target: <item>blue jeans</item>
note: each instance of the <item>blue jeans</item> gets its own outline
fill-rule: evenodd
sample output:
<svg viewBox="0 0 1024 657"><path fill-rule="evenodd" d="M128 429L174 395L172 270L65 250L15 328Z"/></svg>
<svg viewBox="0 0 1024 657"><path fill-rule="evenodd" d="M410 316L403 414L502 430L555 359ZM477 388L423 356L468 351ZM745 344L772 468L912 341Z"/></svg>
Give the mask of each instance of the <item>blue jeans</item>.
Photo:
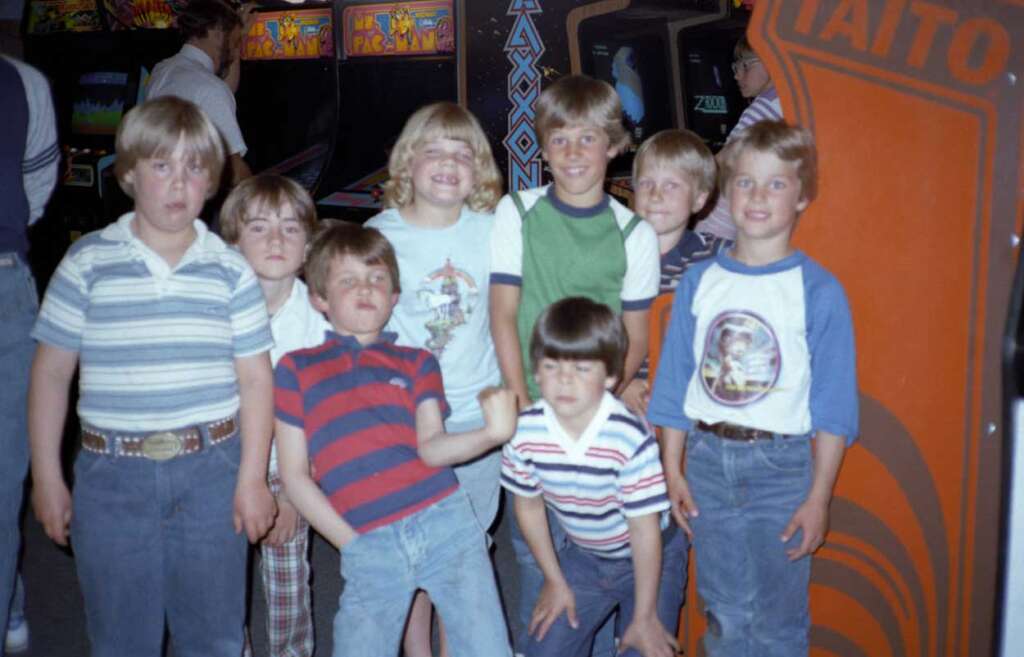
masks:
<svg viewBox="0 0 1024 657"><path fill-rule="evenodd" d="M700 515L692 520L698 591L704 602L708 628L703 640L707 657L800 657L808 654L810 557L790 563L785 550L798 546L803 536L799 530L785 545L779 538L797 508L805 501L810 489L813 468L808 436L746 442L722 439L696 429L689 434L686 452L686 477Z"/></svg>
<svg viewBox="0 0 1024 657"><path fill-rule="evenodd" d="M507 631L483 531L464 492L459 489L446 498L409 516L358 536L341 549L341 573L345 581L334 623L334 657L397 656L411 602L417 589L426 591L443 621L451 657L511 657Z"/></svg>
<svg viewBox="0 0 1024 657"><path fill-rule="evenodd" d="M588 657L591 653L596 634L617 608L623 630L632 621L635 605L635 591L634 568L631 558L605 559L594 555L571 543L559 555L560 566L575 597L578 628L571 628L564 613L553 623L542 641L529 638L524 650L525 657ZM684 532L673 526L663 534L662 563L657 602L657 615L663 626L674 636L678 629L678 620L685 590L688 542ZM640 653L631 648L620 654L624 657L640 657Z"/></svg>
<svg viewBox="0 0 1024 657"><path fill-rule="evenodd" d="M23 494L23 486L28 463L27 403L30 370L35 346L29 335L38 311L38 299L35 284L29 269L20 257L12 254L0 254L0 370L5 380L0 388L0 449L0 631L0 638L6 634L9 608L14 588L17 559L20 545L20 531L19 520ZM0 657L3 655L3 646L0 640Z"/></svg>
<svg viewBox="0 0 1024 657"><path fill-rule="evenodd" d="M519 528L514 511L514 494L506 493L505 521L509 523L511 544L517 565L519 591L515 622L513 622L513 643L518 653L522 653L530 642L528 630L533 610L544 584L544 576ZM608 620L600 628L593 642L592 657L614 657L617 652L615 641L616 629L619 634L625 629L612 620ZM569 544L569 539L557 518L549 508L545 507L553 546L556 554L560 554Z"/></svg>
<svg viewBox="0 0 1024 657"><path fill-rule="evenodd" d="M233 528L233 502L242 445L237 436L196 453L161 462L81 451L76 461L71 534L93 657L161 657L166 618L175 654L179 657L238 657L242 654L245 605L247 538Z"/></svg>

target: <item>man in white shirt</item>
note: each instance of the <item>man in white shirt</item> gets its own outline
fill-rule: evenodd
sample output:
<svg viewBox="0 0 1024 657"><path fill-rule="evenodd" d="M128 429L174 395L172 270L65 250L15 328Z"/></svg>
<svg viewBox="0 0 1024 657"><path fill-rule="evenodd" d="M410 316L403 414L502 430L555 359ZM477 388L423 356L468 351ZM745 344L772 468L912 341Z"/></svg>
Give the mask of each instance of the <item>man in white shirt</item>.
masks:
<svg viewBox="0 0 1024 657"><path fill-rule="evenodd" d="M178 28L187 41L178 53L156 65L149 83L147 98L174 95L195 103L206 113L222 135L230 156L230 179L232 186L252 174L243 158L247 150L236 116L236 101L234 96L239 80L240 48L244 23L243 16L232 6L220 0L192 0L178 18Z"/></svg>

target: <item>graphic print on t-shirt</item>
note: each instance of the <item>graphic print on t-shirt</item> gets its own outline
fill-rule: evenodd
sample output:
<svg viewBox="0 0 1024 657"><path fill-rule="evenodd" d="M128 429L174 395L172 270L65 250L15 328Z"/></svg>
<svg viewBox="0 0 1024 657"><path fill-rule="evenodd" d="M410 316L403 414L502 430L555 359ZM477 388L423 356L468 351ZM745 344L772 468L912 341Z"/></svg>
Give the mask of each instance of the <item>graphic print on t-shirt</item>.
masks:
<svg viewBox="0 0 1024 657"><path fill-rule="evenodd" d="M731 406L744 406L760 399L771 390L778 379L781 368L780 348L776 334L764 319L748 311L730 311L721 312L713 321L708 328L706 341L700 367L700 377L705 391L714 401Z"/></svg>
<svg viewBox="0 0 1024 657"><path fill-rule="evenodd" d="M416 293L420 304L431 312L430 318L425 325L430 335L425 345L438 360L453 338L453 333L456 328L466 323L479 303L479 291L477 283L470 274L454 266L448 257L444 265L426 275Z"/></svg>

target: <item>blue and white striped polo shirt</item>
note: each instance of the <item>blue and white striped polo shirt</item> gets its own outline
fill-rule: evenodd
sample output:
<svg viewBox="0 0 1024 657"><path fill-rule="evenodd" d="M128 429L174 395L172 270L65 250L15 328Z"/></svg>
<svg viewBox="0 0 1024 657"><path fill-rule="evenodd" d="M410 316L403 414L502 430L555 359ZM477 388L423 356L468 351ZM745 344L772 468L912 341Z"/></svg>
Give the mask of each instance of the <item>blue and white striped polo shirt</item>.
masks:
<svg viewBox="0 0 1024 657"><path fill-rule="evenodd" d="M552 509L573 542L581 548L605 558L625 558L631 555L627 518L666 511L669 506L658 444L653 433L618 400L606 392L598 410L588 426L577 439L571 438L560 425L549 405L542 399L521 413L516 434L503 449L501 485L512 493L526 497L543 495L546 505ZM661 525L666 526L668 516L662 512Z"/></svg>
<svg viewBox="0 0 1024 657"><path fill-rule="evenodd" d="M273 346L264 299L256 278L243 256L207 230L200 220L194 222L197 238L174 268L132 234L133 212L105 228L82 238L70 247L50 282L32 336L39 341L79 354L80 372L79 416L84 422L105 429L121 431L157 431L220 419L234 414L239 409L239 392L234 359L266 352Z"/></svg>

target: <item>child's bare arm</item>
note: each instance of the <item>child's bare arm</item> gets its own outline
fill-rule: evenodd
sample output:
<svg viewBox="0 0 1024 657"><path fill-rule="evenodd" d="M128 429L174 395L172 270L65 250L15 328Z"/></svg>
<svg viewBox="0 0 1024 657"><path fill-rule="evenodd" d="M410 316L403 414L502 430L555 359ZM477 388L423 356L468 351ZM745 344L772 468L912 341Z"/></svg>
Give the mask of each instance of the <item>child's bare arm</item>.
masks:
<svg viewBox="0 0 1024 657"><path fill-rule="evenodd" d="M661 569L662 544L658 512L627 518L634 571L634 614L621 638L620 651L632 646L645 657L674 657L678 646L676 639L665 629L657 615L657 599Z"/></svg>
<svg viewBox="0 0 1024 657"><path fill-rule="evenodd" d="M648 352L649 319L650 315L649 309L642 310L628 310L623 312L622 317L628 339L628 345L622 377L616 392L621 394L634 378Z"/></svg>
<svg viewBox="0 0 1024 657"><path fill-rule="evenodd" d="M676 522L692 540L693 534L688 519L697 516L699 512L690 492L683 473L683 462L687 432L676 428L666 426L662 428L660 444L662 463L665 474L668 495L671 505L671 512Z"/></svg>
<svg viewBox="0 0 1024 657"><path fill-rule="evenodd" d="M517 316L521 295L520 288L514 285L492 284L489 290L490 299L489 304L491 331L500 370L506 386L516 393L521 408L525 408L530 402L523 368L517 324Z"/></svg>
<svg viewBox="0 0 1024 657"><path fill-rule="evenodd" d="M812 486L807 498L796 511L783 532L781 539L785 544L799 528L803 530L801 544L797 547L786 551L790 560L795 560L813 553L823 544L828 530L828 521L829 507L835 482L845 453L845 438L823 431L818 431L812 442L814 464Z"/></svg>
<svg viewBox="0 0 1024 657"><path fill-rule="evenodd" d="M264 536L273 524L276 508L275 503L266 482L268 457L273 425L273 385L269 354L265 352L259 354L234 359L239 384L242 451L234 502L234 522L236 532L245 531L250 541L254 543Z"/></svg>
<svg viewBox="0 0 1024 657"><path fill-rule="evenodd" d="M564 611L567 615L568 623L574 628L578 627L574 594L565 579L560 567L553 545L542 496L528 497L514 495L514 508L517 522L526 541L545 578L541 592L534 606L528 629L528 633L539 641L543 639L551 626Z"/></svg>
<svg viewBox="0 0 1024 657"><path fill-rule="evenodd" d="M418 439L418 452L422 460L428 465L436 467L463 463L508 441L515 432L517 418L515 393L508 389L492 387L484 389L478 396L486 424L482 429L455 434L445 433L439 402L435 399L428 399L418 404L416 411L416 427Z"/></svg>
<svg viewBox="0 0 1024 657"><path fill-rule="evenodd" d="M311 526L339 550L358 535L345 520L340 517L311 476L305 435L301 428L277 420L275 426L275 437L277 442L278 466L283 485L290 501Z"/></svg>
<svg viewBox="0 0 1024 657"><path fill-rule="evenodd" d="M67 545L68 534L72 511L71 498L62 473L60 455L64 424L68 407L69 389L78 361L79 354L39 342L32 365L28 402L28 424L31 455L30 459L33 484L32 503L34 511L48 536L60 545Z"/></svg>

